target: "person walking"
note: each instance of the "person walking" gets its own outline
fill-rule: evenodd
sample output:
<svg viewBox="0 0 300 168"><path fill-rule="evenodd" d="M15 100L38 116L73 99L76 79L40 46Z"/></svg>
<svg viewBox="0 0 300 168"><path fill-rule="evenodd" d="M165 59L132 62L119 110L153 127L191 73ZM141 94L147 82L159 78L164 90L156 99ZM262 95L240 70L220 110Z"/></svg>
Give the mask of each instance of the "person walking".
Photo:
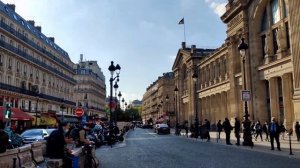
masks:
<svg viewBox="0 0 300 168"><path fill-rule="evenodd" d="M225 132L226 136L226 144L228 145L232 145L230 142L230 135L231 131L233 128L230 123L228 119L229 118L225 118L225 121L223 123L223 128Z"/></svg>
<svg viewBox="0 0 300 168"><path fill-rule="evenodd" d="M188 137L188 129L189 131L188 125L188 121L185 122L185 127L186 137Z"/></svg>
<svg viewBox="0 0 300 168"><path fill-rule="evenodd" d="M210 128L210 123L206 118L205 121L205 125L206 131L205 135L207 138L207 142L211 141L210 140L210 133L209 135Z"/></svg>
<svg viewBox="0 0 300 168"><path fill-rule="evenodd" d="M240 122L238 118L235 118L234 132L237 139L237 141L236 145L240 146L238 145L240 145L240 129L241 127Z"/></svg>
<svg viewBox="0 0 300 168"><path fill-rule="evenodd" d="M220 134L222 131L223 127L221 123L221 120L219 120L217 124L218 137L216 138L220 139Z"/></svg>
<svg viewBox="0 0 300 168"><path fill-rule="evenodd" d="M271 146L271 150L274 150L274 138L277 144L277 148L280 152L281 151L280 147L279 136L280 132L280 128L277 122L276 121L275 117L272 117L271 121L269 125L270 140Z"/></svg>
<svg viewBox="0 0 300 168"><path fill-rule="evenodd" d="M300 141L300 126L298 120L295 125L295 132L297 137L297 141Z"/></svg>
<svg viewBox="0 0 300 168"><path fill-rule="evenodd" d="M258 120L255 125L256 136L255 137L255 141L257 141L258 134L259 136L260 134L261 140L262 141L263 141L262 134L262 125L261 125L259 120Z"/></svg>
<svg viewBox="0 0 300 168"><path fill-rule="evenodd" d="M265 134L266 134L266 138L264 139L267 141L269 141L269 131L268 130L269 124L266 120L265 123L263 125L262 129Z"/></svg>

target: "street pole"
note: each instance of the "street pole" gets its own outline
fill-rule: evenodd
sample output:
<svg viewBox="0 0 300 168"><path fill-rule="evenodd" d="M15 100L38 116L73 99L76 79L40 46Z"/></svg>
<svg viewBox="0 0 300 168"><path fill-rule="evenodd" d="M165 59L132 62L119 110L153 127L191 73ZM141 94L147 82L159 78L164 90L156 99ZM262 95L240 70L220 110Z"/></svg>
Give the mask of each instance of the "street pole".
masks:
<svg viewBox="0 0 300 168"><path fill-rule="evenodd" d="M193 73L192 78L194 82L194 95L195 111L195 138L197 139L199 135L199 124L198 117L197 102L197 81L198 75L195 71L194 74Z"/></svg>
<svg viewBox="0 0 300 168"><path fill-rule="evenodd" d="M244 137L243 135L244 140L243 145L245 146L249 146L253 147L253 145L254 145L252 141L251 130L251 122L249 119L248 107L247 100L245 100L244 103L244 119L243 123L244 131L243 129ZM244 37L243 39L242 37L241 42L238 47L238 49L240 52L242 60L243 72L243 85L244 85L243 89L246 90L247 88L246 83L246 79L245 64L246 50L248 49L248 45L244 42Z"/></svg>

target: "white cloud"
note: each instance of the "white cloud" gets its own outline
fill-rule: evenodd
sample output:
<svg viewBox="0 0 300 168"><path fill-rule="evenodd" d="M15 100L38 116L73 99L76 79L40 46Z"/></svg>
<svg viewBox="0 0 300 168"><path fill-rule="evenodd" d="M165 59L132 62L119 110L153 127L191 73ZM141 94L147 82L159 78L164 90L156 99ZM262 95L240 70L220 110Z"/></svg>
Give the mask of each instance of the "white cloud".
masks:
<svg viewBox="0 0 300 168"><path fill-rule="evenodd" d="M226 2L222 2L210 0L206 0L204 1L210 5L210 6L218 16L222 16L226 11L226 7L225 7L227 3Z"/></svg>

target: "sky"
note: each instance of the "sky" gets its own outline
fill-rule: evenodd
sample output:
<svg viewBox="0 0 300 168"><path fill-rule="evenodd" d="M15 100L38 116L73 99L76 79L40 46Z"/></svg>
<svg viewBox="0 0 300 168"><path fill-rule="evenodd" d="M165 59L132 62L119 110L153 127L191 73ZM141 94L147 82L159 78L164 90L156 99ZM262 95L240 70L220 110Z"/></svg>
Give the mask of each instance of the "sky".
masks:
<svg viewBox="0 0 300 168"><path fill-rule="evenodd" d="M34 20L36 24L42 27L42 33L49 37L55 37L55 42L68 53L71 60L75 63L79 62L80 54L83 54L84 60L96 60L106 78L107 95L109 92L109 82L110 74L108 70L111 61L113 61L121 66L119 88L126 102L137 99L141 100L146 89L150 85L166 72L171 72L175 58L182 41L184 41L184 31L183 26L177 23L184 17L185 22L186 42L188 46L195 45L199 48L215 48L219 47L223 44L226 37L226 25L221 21L220 17L225 11L225 6L228 0L1 0L5 3L15 4L17 13L27 20Z"/></svg>

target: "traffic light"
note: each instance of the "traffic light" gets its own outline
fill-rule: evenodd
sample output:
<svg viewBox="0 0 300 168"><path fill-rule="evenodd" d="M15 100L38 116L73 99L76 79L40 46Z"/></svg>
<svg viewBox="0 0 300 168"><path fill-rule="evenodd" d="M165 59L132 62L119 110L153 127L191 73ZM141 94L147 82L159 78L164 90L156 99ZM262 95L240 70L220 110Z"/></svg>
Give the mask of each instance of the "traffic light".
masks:
<svg viewBox="0 0 300 168"><path fill-rule="evenodd" d="M7 103L9 104L6 104L5 117L5 119L10 119L11 117L11 104Z"/></svg>

